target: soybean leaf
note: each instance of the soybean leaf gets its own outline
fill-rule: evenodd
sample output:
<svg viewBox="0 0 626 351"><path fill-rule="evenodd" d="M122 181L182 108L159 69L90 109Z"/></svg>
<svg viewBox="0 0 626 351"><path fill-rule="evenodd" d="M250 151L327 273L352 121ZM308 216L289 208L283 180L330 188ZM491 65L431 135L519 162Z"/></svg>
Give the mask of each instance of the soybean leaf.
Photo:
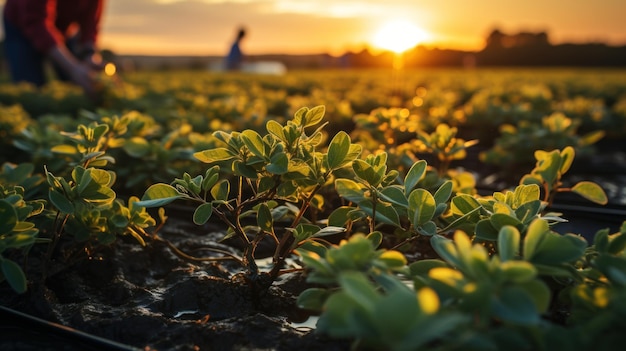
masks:
<svg viewBox="0 0 626 351"><path fill-rule="evenodd" d="M179 192L172 186L167 184L159 183L150 186L145 192L143 196L141 201L134 202L136 206L147 207L158 207L163 206L172 202L178 199L186 197L186 195Z"/></svg>
<svg viewBox="0 0 626 351"><path fill-rule="evenodd" d="M273 174L281 175L287 173L289 170L289 160L286 154L281 152L276 154L271 157L270 162L266 167L267 171Z"/></svg>
<svg viewBox="0 0 626 351"><path fill-rule="evenodd" d="M69 214L74 212L74 206L71 201L66 198L63 194L54 189L50 189L48 194L50 202L61 212L64 213Z"/></svg>
<svg viewBox="0 0 626 351"><path fill-rule="evenodd" d="M200 161L206 163L211 163L223 161L232 159L237 155L226 148L216 148L214 149L210 149L197 152L192 155Z"/></svg>
<svg viewBox="0 0 626 351"><path fill-rule="evenodd" d="M380 222L397 226L400 226L399 216L397 212L391 205L379 202L377 202L376 207L375 220ZM359 207L369 216L374 216L374 209L371 201L363 201L359 203Z"/></svg>
<svg viewBox="0 0 626 351"><path fill-rule="evenodd" d="M304 116L303 126L306 127L312 126L317 124L321 121L324 116L325 112L325 106L323 105L319 105L308 110Z"/></svg>
<svg viewBox="0 0 626 351"><path fill-rule="evenodd" d="M202 225L206 223L209 219L211 217L213 208L211 203L203 203L195 209L193 216L193 222L197 225Z"/></svg>
<svg viewBox="0 0 626 351"><path fill-rule="evenodd" d="M409 194L425 173L427 165L426 160L420 160L411 166L405 178L404 184L404 188L405 194Z"/></svg>
<svg viewBox="0 0 626 351"><path fill-rule="evenodd" d="M3 274L5 278L13 290L19 293L24 293L27 288L27 282L26 277L23 271L19 265L13 261L6 259L2 259L1 264Z"/></svg>
<svg viewBox="0 0 626 351"><path fill-rule="evenodd" d="M14 207L8 201L4 200L0 200L0 235L11 233L15 227L18 221L17 213Z"/></svg>
<svg viewBox="0 0 626 351"><path fill-rule="evenodd" d="M443 183L435 193L434 195L435 201L438 205L446 203L449 199L452 193L453 187L453 182L449 180L448 180Z"/></svg>
<svg viewBox="0 0 626 351"><path fill-rule="evenodd" d="M283 129L283 126L279 123L273 120L269 120L266 124L266 128L269 133L275 136L280 140L284 142L287 142Z"/></svg>
<svg viewBox="0 0 626 351"><path fill-rule="evenodd" d="M240 135L241 139L250 152L256 156L262 158L266 158L265 151L265 144L262 138L256 131L252 130L245 130Z"/></svg>
<svg viewBox="0 0 626 351"><path fill-rule="evenodd" d="M500 229L498 236L498 253L502 262L513 260L519 254L520 242L520 232L515 227L511 226L505 226Z"/></svg>
<svg viewBox="0 0 626 351"><path fill-rule="evenodd" d="M436 205L434 197L425 189L414 189L410 194L408 199L409 203L409 212L410 218L414 226L416 227L425 223L432 219L436 209Z"/></svg>
<svg viewBox="0 0 626 351"><path fill-rule="evenodd" d="M215 200L220 201L227 201L230 191L230 182L227 180L223 179L218 182L211 189L211 194Z"/></svg>
<svg viewBox="0 0 626 351"><path fill-rule="evenodd" d="M351 180L342 178L335 181L335 187L337 192L339 196L348 200L354 203L359 203L365 199L364 193L365 193L364 189L357 183Z"/></svg>
<svg viewBox="0 0 626 351"><path fill-rule="evenodd" d="M333 170L342 167L345 163L346 157L350 150L350 137L344 131L340 131L333 138L330 143L328 149L328 153L327 157L329 169Z"/></svg>
<svg viewBox="0 0 626 351"><path fill-rule="evenodd" d="M266 203L262 203L258 206L257 215L257 224L263 231L273 233L273 219L271 211Z"/></svg>
<svg viewBox="0 0 626 351"><path fill-rule="evenodd" d="M572 187L571 191L578 194L591 201L598 204L605 205L609 202L606 194L602 188L597 184L593 182L585 181L581 181Z"/></svg>

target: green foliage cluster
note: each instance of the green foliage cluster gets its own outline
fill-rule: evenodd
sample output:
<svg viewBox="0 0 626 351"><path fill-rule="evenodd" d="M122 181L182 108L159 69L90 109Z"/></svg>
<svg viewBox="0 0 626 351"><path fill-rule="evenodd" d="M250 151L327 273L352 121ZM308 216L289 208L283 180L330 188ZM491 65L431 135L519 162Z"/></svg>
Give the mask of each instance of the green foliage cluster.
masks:
<svg viewBox="0 0 626 351"><path fill-rule="evenodd" d="M601 132L578 138L577 127L595 131L600 124L620 126L619 97L600 114L592 107L573 108L566 87L522 82L485 87L463 74L442 81L423 76L412 79L399 108L383 108L388 87L354 76L320 87L320 78L306 75L285 83L278 78L248 82L248 77L199 79L190 85L184 75L170 81L146 80L111 90L106 102L111 110L136 108L144 112L80 113L75 120L45 115L19 126L20 135L12 135L12 146L31 155L31 163L4 163L0 173L0 262L3 278L19 293L29 284L20 263L37 245L47 245L44 263L60 252L66 260L79 253L90 254L101 245L111 245L118 237L129 235L142 245L161 239L156 233L165 220L165 208L175 200L195 207L191 220L199 226L213 220L224 225L224 237L244 244L240 255L215 248L208 260L237 262L242 269L232 278L248 282L256 294L266 290L279 275L293 270L286 260L295 259L306 270L308 281L316 286L302 292L297 304L320 314L317 330L335 337L353 339L356 347L396 350L436 349L449 350L486 349L608 349L623 342L626 255L626 224L616 233L598 231L591 246L578 234L559 235L550 227L566 219L545 210L559 193L570 191L600 205L608 201L598 184L584 181L565 188L563 178L577 153L601 138ZM464 158L476 135L459 135L467 127L504 123L515 125L494 148L510 138L531 148L510 163L534 155L535 168L521 178L519 186L486 196L477 195L472 174L452 168L452 162ZM270 269L258 268L255 258L260 241L268 239L274 246ZM426 259L411 251L420 240L430 242L436 257ZM141 197L123 195L119 188L144 191ZM168 243L175 253L185 259L198 260ZM145 208L159 208L160 224ZM341 130L353 122L358 128L352 135ZM548 139L560 139L556 145L539 144ZM333 107L298 107L322 103Z"/></svg>

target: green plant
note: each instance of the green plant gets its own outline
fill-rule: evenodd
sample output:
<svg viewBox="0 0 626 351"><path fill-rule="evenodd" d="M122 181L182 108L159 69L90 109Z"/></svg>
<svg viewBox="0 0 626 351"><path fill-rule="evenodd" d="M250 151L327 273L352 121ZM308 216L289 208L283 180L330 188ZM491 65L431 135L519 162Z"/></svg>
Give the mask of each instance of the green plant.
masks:
<svg viewBox="0 0 626 351"><path fill-rule="evenodd" d="M245 245L242 257L230 255L231 259L238 261L247 272L247 279L262 290L277 277L286 259L293 250L309 240L317 240L326 235L342 232L344 228L322 227L307 219L307 211L321 210L324 202L318 191L328 184L336 171L350 164L360 154L361 146L351 143L349 136L344 132L337 133L330 142L326 152L321 151L322 130L326 123L319 125L324 115L324 106L319 106L311 109L303 108L296 112L293 119L282 125L274 121L267 121L266 128L268 133L263 136L252 130L229 133L218 131L213 134L225 146L197 152L193 155L203 163L213 164L204 174L193 177L186 173L182 179L177 179L171 184L156 184L147 189L142 199L137 205L149 207L158 207L180 199L198 203L193 215L194 224L202 225L215 215L228 227L226 237L235 237ZM259 241L269 236L276 246L273 256L273 268L268 272L260 272L253 257ZM306 129L317 127L309 135Z"/></svg>
<svg viewBox="0 0 626 351"><path fill-rule="evenodd" d="M560 192L573 192L595 203L603 205L607 204L608 199L604 191L598 184L588 181L582 181L577 183L571 187L563 187L563 175L568 171L571 166L575 156L575 151L573 147L566 147L562 150L553 150L549 152L540 150L535 151L534 155L537 161L536 166L532 171L521 179L520 184L537 184L543 191L543 201L550 205L553 203L555 195Z"/></svg>
<svg viewBox="0 0 626 351"><path fill-rule="evenodd" d="M32 174L34 169L33 165L27 163L16 165L5 162L0 170L0 224L0 263L2 270L0 277L0 282L6 280L15 292L22 293L26 290L27 284L26 275L20 266L12 258L17 252L25 257L32 244L46 242L46 240L38 237L39 231L32 219L43 212L46 201L41 199L29 199L38 193L37 189L43 182L43 177Z"/></svg>
<svg viewBox="0 0 626 351"><path fill-rule="evenodd" d="M521 120L517 125L505 124L500 127L501 136L496 140L493 148L485 152L481 153L480 157L483 162L500 166L503 170L516 170L531 165L533 161L531 156L535 150L542 150L551 151L557 149L562 149L568 146L576 148L579 154L590 154L592 145L604 137L605 132L601 130L594 131L582 136L578 135L578 127L582 121L569 118L561 113L554 113L543 118L541 123Z"/></svg>
<svg viewBox="0 0 626 351"><path fill-rule="evenodd" d="M90 125L79 125L76 133L64 133L73 143L55 146L52 152L63 153L73 165L69 181L61 176L56 176L45 169L46 179L49 187L48 198L51 206L50 211L54 219L50 229L52 243L50 244L47 255L49 261L60 238L70 235L78 243L84 243L89 254L92 247L110 244L115 241L118 235L132 235L141 245L145 245L143 237L148 236L144 229L157 224L145 208L134 205L139 200L135 197L130 197L127 206L116 194L112 187L116 178L115 172L99 168L115 160L105 152L108 147L120 147L123 141L116 137L119 133L124 133L128 120L114 119L109 120L114 128L110 133L109 125L94 123ZM69 248L66 257L74 253Z"/></svg>
<svg viewBox="0 0 626 351"><path fill-rule="evenodd" d="M302 308L318 311L324 310L317 324L317 331L338 338L354 338L354 346L363 346L378 349L401 350L415 350L428 345L449 335L459 326L468 322L468 318L458 313L440 313L440 301L433 289L427 287L414 291L392 274L396 272L401 272L406 263L404 256L396 251L380 249L376 250L382 239L381 233L374 233L366 237L362 235L355 235L335 246L328 248L315 245L306 245L298 250L305 264L312 269L306 280L310 282L327 286L329 288L310 288L301 293L298 299L298 305Z"/></svg>
<svg viewBox="0 0 626 351"><path fill-rule="evenodd" d="M478 143L478 140L473 140L467 141L456 137L458 130L456 127L451 127L446 124L438 124L434 132L429 134L418 129L417 138L414 142L418 153L427 153L436 156L439 163L437 168L440 175L444 175L448 170L452 161L466 158L466 149Z"/></svg>

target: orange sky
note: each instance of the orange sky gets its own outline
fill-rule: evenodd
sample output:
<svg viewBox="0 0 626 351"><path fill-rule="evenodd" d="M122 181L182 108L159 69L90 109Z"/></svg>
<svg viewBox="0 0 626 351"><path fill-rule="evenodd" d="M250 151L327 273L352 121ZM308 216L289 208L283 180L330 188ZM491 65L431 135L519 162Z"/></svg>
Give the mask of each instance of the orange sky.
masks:
<svg viewBox="0 0 626 351"><path fill-rule="evenodd" d="M100 42L101 46L123 54L222 55L227 51L238 25L246 25L249 35L241 48L249 54L284 53L314 53L327 52L339 54L347 50L359 50L372 42L377 30L386 22L401 18L412 23L428 34L428 46L470 50L480 50L488 33L496 27L505 32L515 32L520 30L547 31L552 43L567 42L601 41L616 45L626 45L626 0L530 0L510 2L499 0L379 0L361 1L339 0L107 0Z"/></svg>

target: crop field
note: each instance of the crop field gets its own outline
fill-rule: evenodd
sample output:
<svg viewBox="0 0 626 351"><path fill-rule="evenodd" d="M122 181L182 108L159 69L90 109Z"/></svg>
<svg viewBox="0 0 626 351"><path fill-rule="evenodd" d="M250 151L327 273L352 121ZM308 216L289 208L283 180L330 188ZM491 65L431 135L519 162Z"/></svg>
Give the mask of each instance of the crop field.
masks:
<svg viewBox="0 0 626 351"><path fill-rule="evenodd" d="M370 349L398 350L439 349L590 349L600 338L599 351L624 343L626 277L626 69L502 69L332 70L293 71L282 75L196 71L112 72L99 77L99 100L89 101L78 88L55 81L40 89L24 84L0 84L0 305L29 306L27 310L141 349L201 349L297 349L306 337L312 349ZM297 312L313 318L316 331L305 332L285 322ZM118 331L128 326L133 335Z"/></svg>
<svg viewBox="0 0 626 351"><path fill-rule="evenodd" d="M590 153L597 142L619 146L626 135L626 70L578 69L423 69L408 71L374 70L298 71L279 76L201 72L142 72L102 76L101 81L103 95L99 106L94 106L73 87L55 82L38 93L30 86L0 85L1 125L3 132L3 161L44 161L46 152L58 140L46 133L46 128L73 132L77 125L102 117L122 116L132 111L137 127L126 134L131 140L125 147L125 158L135 158L139 151L129 149L160 143L178 161L184 163L184 154L197 151L215 142L210 134L215 131L241 131L247 129L263 131L268 120L286 121L301 107L325 106L326 137L342 130L352 134L369 151L395 149L415 138L420 131L431 133L439 123L458 128L459 136L466 140L479 140L473 150L480 150L482 162L503 169L520 166L526 171L534 164L533 152L538 149L549 150L572 145L583 154ZM149 172L138 177L162 178L166 176ZM14 152L16 142L24 153ZM35 130L24 135L23 128ZM126 182L140 183L137 178Z"/></svg>

